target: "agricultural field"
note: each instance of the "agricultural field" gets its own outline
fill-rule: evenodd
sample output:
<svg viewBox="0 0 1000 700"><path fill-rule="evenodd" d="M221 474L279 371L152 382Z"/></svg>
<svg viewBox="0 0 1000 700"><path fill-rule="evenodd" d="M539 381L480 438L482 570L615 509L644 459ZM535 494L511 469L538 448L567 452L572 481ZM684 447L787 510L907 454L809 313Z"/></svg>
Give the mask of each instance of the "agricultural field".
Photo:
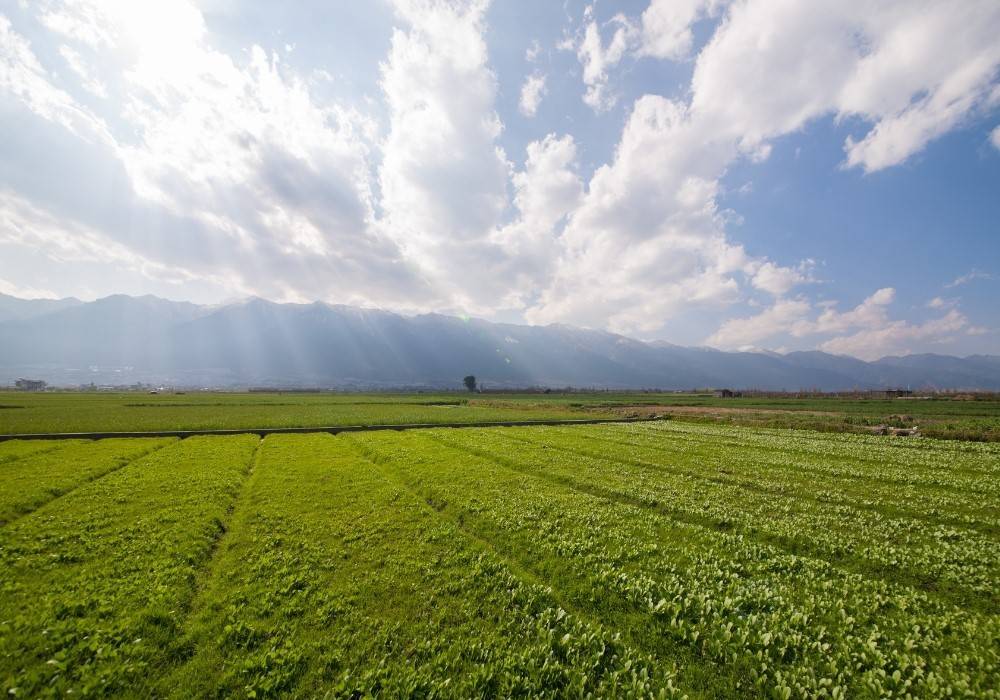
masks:
<svg viewBox="0 0 1000 700"><path fill-rule="evenodd" d="M540 401L519 398L497 401L469 399L469 394L400 394L264 393L195 392L179 394L64 392L41 393L9 392L0 394L0 434L23 434L38 433L279 428L384 424L463 423L615 417L608 408L589 409L577 400Z"/></svg>
<svg viewBox="0 0 1000 700"><path fill-rule="evenodd" d="M252 697L535 697L1000 698L1000 444L768 429L672 421L584 426L438 429L323 434L0 443L0 680L9 696Z"/></svg>
<svg viewBox="0 0 1000 700"><path fill-rule="evenodd" d="M945 395L924 399L871 400L828 397L806 398L718 398L704 394L627 392L500 394L439 393L435 394L273 393L199 392L149 394L138 392L115 393L93 392L0 392L0 434L323 427L349 425L471 423L514 421L666 416L678 421L770 428L792 428L837 432L867 432L869 427L884 424L903 427L918 425L923 436L963 440L1000 441L1000 399L982 396L979 400L959 400Z"/></svg>

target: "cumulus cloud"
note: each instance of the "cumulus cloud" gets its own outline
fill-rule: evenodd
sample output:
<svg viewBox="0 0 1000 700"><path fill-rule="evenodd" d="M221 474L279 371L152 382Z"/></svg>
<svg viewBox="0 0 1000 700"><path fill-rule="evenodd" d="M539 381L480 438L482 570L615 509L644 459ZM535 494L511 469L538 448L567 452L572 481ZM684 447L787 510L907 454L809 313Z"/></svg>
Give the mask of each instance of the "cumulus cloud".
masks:
<svg viewBox="0 0 1000 700"><path fill-rule="evenodd" d="M527 77L521 89L519 104L519 108L522 114L529 117L534 117L541 102L546 93L546 75L536 72Z"/></svg>
<svg viewBox="0 0 1000 700"><path fill-rule="evenodd" d="M794 268L780 266L770 261L765 262L758 267L752 276L751 283L755 288L760 289L778 297L782 296L798 285L811 281L810 270L814 264L813 260L802 261L798 267Z"/></svg>
<svg viewBox="0 0 1000 700"><path fill-rule="evenodd" d="M836 354L852 355L869 361L891 354L909 354L917 343L944 344L952 341L956 332L972 330L966 317L953 307L944 316L919 323L890 319L888 309L895 299L895 289L887 287L878 290L852 309L840 313L834 304L825 304L820 311L805 299L778 299L772 306L753 316L727 320L706 341L708 345L725 349L741 349L760 346L768 341L773 343L787 337L796 338L817 337L819 349ZM941 311L949 305L938 298L928 305Z"/></svg>
<svg viewBox="0 0 1000 700"><path fill-rule="evenodd" d="M538 322L559 320L626 331L647 331L661 327L665 319L684 306L723 304L736 298L738 286L732 274L749 263L742 248L726 241L716 203L719 173L729 156L727 148L706 144L692 127L684 104L649 94L637 101L628 119L613 162L597 169L579 206L571 215L561 239L562 249L552 284L545 290L537 306L528 311L529 318Z"/></svg>
<svg viewBox="0 0 1000 700"><path fill-rule="evenodd" d="M664 59L679 60L686 58L690 54L693 43L692 25L699 19L716 16L728 0L653 0L641 16L641 33L640 44L637 50L638 55Z"/></svg>
<svg viewBox="0 0 1000 700"><path fill-rule="evenodd" d="M427 286L393 240L375 227L371 155L376 139L373 122L351 108L315 99L307 81L258 46L251 46L240 61L211 46L201 13L193 4L178 2L166 7L89 0L66 1L41 4L41 22L74 47L64 45L59 52L75 73L90 72L80 55L85 51L104 66L122 100L106 109L120 127L112 129L47 80L49 74L4 19L0 24L7 68L0 85L41 116L81 136L97 134L107 156L121 165L128 179L127 196L116 204L125 211L158 209L155 219L174 221L137 234L121 215L105 233L111 242L148 260L174 258L164 265L175 270L178 256L203 279L219 269L231 288L288 300L330 298L349 303L411 304L427 294ZM55 237L40 243L53 248Z"/></svg>
<svg viewBox="0 0 1000 700"><path fill-rule="evenodd" d="M885 324L888 320L886 308L895 300L895 288L887 287L878 290L868 297L852 310L844 312L839 312L832 306L825 309L813 323L798 324L793 330L793 335L800 336L819 333L838 333L857 327L873 329Z"/></svg>
<svg viewBox="0 0 1000 700"><path fill-rule="evenodd" d="M811 304L803 299L780 299L760 313L753 316L728 320L713 334L706 340L706 344L715 347L730 349L740 349L755 346L762 341L791 330L794 326L803 322L812 310Z"/></svg>
<svg viewBox="0 0 1000 700"><path fill-rule="evenodd" d="M819 344L820 349L831 353L849 355L868 360L874 360L892 354L910 354L914 342L925 341L940 344L945 344L953 340L954 334L967 326L968 322L965 316L953 309L943 317L916 324L902 320L893 321L881 327L865 329L849 335L835 338Z"/></svg>
<svg viewBox="0 0 1000 700"><path fill-rule="evenodd" d="M610 70L619 63L633 44L638 31L634 23L623 14L617 14L605 24L612 30L610 41L605 45L603 41L599 24L593 17L593 7L589 6L585 13L586 24L581 38L576 46L577 55L583 70L583 81L586 89L582 100L597 112L607 111L617 103L617 95L609 86Z"/></svg>
<svg viewBox="0 0 1000 700"><path fill-rule="evenodd" d="M487 0L396 0L393 32L372 93L354 102L329 98L340 79L315 66L298 65L307 51L272 51L253 45L220 47L195 2L153 4L82 0L38 0L20 14L32 14L52 45L41 51L0 14L0 94L51 129L64 130L113 163L117 212L102 219L76 198L59 200L60 190L5 200L8 245L40 246L56 259L114 250L106 264L142 269L161 280L218 274L220 285L276 298L382 304L405 310L461 310L490 315L502 310L534 322L560 321L652 336L685 310L723 312L733 304L770 295L770 306L754 317L727 320L711 338L726 348L756 345L777 334L847 345L855 335L892 328L899 344L930 341L956 323L908 323L889 318L894 291L886 287L846 312L808 301L813 262L777 261L739 245L734 214L720 209L723 176L740 160L765 161L776 139L830 116L853 133L844 143L844 166L870 172L903 163L940 135L1000 104L996 80L1000 59L1000 6L988 0L959 3L849 0L797 4L764 0L651 0L640 14L599 21L592 6L564 44L580 61L585 101L608 129L622 130L606 163L571 135L574 115L528 146L521 166L500 147L504 126L497 111L498 81L486 42ZM620 126L608 111L626 92L619 75L639 58L694 62L692 83L672 99L658 94L632 95ZM517 108L533 117L556 76L535 64L521 87ZM711 37L695 56L695 27ZM524 57L537 62L542 43L533 41ZM976 270L948 286L989 276ZM79 233L76 249L58 228ZM1000 126L990 136L1000 148Z"/></svg>
<svg viewBox="0 0 1000 700"><path fill-rule="evenodd" d="M787 268L745 255L741 247L730 242L717 203L720 180L729 164L742 157L758 162L769 157L772 140L824 115L856 116L873 125L861 140L845 143L846 164L870 171L900 163L985 101L1000 57L1000 46L990 38L1000 26L1000 9L988 2L969 3L955 14L942 4L892 2L875 12L850 3L780 4L753 0L733 5L696 62L689 103L646 94L635 101L611 163L597 168L579 208L570 215L554 280L526 316L537 321L561 320L641 333L660 326L682 307L730 303L740 297L740 280L747 275L752 286L780 297L810 279L805 267ZM612 101L605 89L610 69L637 45L636 22L619 14L608 23L615 30L608 44L603 43L599 26L588 10L585 29L577 45L589 103L600 109ZM962 46L939 60L930 52L909 58L905 47L952 40L962 34ZM717 3L678 4L678 27L717 10ZM864 314L882 306L887 292L851 313ZM850 320L831 310L818 322L830 326ZM664 16L660 5L649 5L649 23ZM916 114L922 121L920 128L905 127ZM955 33L943 38L941 27L954 27ZM594 279L605 280L599 293L594 289Z"/></svg>
<svg viewBox="0 0 1000 700"><path fill-rule="evenodd" d="M383 229L439 288L441 303L450 308L482 309L486 299L495 298L497 290L488 280L484 270L502 255L490 242L490 236L500 222L508 200L509 162L497 141L503 127L495 110L496 78L489 66L487 49L483 36L486 2L459 3L426 1L396 2L397 15L409 26L394 31L389 57L382 67L382 86L389 111L390 129L382 145L382 163L379 173L384 214Z"/></svg>
<svg viewBox="0 0 1000 700"><path fill-rule="evenodd" d="M926 307L937 310L949 309L957 305L957 300L953 299L945 299L939 296L933 298L927 302Z"/></svg>
<svg viewBox="0 0 1000 700"><path fill-rule="evenodd" d="M712 124L714 132L728 132L749 151L770 138L799 129L810 120L831 112L841 119L854 116L874 125L859 139L847 138L845 165L870 172L901 163L984 104L993 101L992 85L1000 60L1000 44L994 40L1000 29L1000 6L987 0L956 4L935 2L890 2L874 7L862 0L800 4L753 0L733 5L723 23L699 56L692 84L692 112ZM921 46L936 46L935 51L913 50Z"/></svg>
<svg viewBox="0 0 1000 700"><path fill-rule="evenodd" d="M526 308L546 283L551 261L559 252L558 234L567 215L577 207L583 195L584 185L578 174L577 147L572 137L550 134L543 139L528 144L525 168L513 174L514 202L519 214L513 222L497 230L491 240L505 252L505 263L502 274L510 280L510 290L503 299L504 306L515 308Z"/></svg>

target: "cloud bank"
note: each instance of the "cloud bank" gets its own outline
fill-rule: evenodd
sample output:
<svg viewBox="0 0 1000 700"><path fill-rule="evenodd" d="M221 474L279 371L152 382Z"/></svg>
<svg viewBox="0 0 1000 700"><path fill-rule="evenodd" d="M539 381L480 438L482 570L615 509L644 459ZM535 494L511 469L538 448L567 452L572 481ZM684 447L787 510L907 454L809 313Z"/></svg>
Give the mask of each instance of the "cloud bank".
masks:
<svg viewBox="0 0 1000 700"><path fill-rule="evenodd" d="M34 135L105 179L49 189L8 178L0 197L0 246L8 260L82 264L64 279L84 296L104 269L110 281L147 280L159 290L192 290L219 298L250 293L291 302L318 299L415 311L463 312L543 323L566 322L656 338L682 313L729 314L704 342L724 348L769 347L797 338L823 349L866 357L944 342L976 328L955 304L928 307L939 316L919 320L892 318L893 288L878 289L848 312L809 296L820 286L814 259L780 260L740 244L723 201L725 176L735 165L765 162L778 140L824 118L855 126L843 142L843 170L869 174L906 164L935 139L1000 106L1000 6L989 0L792 3L760 0L652 0L636 17L618 13L602 21L592 5L567 26L561 52L577 62L578 99L597 115L621 114L610 159L584 166L572 125L560 121L517 153L505 151L499 78L487 43L489 3L485 0L395 0L389 49L379 63L377 87L362 100L341 100L326 93L318 73L295 66L294 55L257 45L223 46L194 2L128 3L107 0L41 0L0 19L0 88L5 120L30 122ZM540 65L545 47L527 39L514 119L537 120L561 80ZM628 100L618 85L623 72L651 62L684 66L691 78L681 94L649 92ZM39 179L65 177L56 162L40 164ZM3 282L7 289L32 288L22 280ZM95 206L112 198L115 208Z"/></svg>

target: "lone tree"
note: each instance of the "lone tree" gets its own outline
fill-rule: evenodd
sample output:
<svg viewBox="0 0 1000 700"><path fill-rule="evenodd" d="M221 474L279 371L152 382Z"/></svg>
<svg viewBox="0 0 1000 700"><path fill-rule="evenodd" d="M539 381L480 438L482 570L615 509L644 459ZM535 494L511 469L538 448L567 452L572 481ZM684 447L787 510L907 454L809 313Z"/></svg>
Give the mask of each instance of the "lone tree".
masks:
<svg viewBox="0 0 1000 700"><path fill-rule="evenodd" d="M463 378L464 386L471 392L475 392L477 387L477 383L475 375L468 375Z"/></svg>

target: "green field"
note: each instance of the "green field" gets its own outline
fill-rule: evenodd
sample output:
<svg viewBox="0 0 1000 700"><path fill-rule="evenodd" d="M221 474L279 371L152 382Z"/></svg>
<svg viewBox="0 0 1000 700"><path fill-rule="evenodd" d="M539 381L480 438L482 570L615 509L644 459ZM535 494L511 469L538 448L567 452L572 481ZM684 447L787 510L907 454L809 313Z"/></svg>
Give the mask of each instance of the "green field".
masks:
<svg viewBox="0 0 1000 700"><path fill-rule="evenodd" d="M463 423L620 417L655 414L689 422L706 422L770 428L795 428L836 432L863 432L870 426L889 424L900 427L918 424L924 436L970 440L1000 441L1000 400L957 400L943 396L930 399L858 400L835 398L753 398L719 399L709 395L662 393L620 393L482 394L454 393L432 394L246 393L193 392L178 394L46 392L42 393L0 392L0 434L314 427L417 423Z"/></svg>
<svg viewBox="0 0 1000 700"><path fill-rule="evenodd" d="M593 426L416 430L401 432L189 438L185 440L11 441L0 444L0 680L10 696L251 697L941 697L1000 698L1000 445L685 423L676 421ZM552 406L522 410L586 411L555 398Z"/></svg>
<svg viewBox="0 0 1000 700"><path fill-rule="evenodd" d="M278 428L291 427L319 427L349 425L476 422L614 417L608 409L586 410L578 399L545 400L531 397L499 400L470 400L467 394L432 394L232 393L146 394L142 393L10 393L0 393L0 434L72 432Z"/></svg>

